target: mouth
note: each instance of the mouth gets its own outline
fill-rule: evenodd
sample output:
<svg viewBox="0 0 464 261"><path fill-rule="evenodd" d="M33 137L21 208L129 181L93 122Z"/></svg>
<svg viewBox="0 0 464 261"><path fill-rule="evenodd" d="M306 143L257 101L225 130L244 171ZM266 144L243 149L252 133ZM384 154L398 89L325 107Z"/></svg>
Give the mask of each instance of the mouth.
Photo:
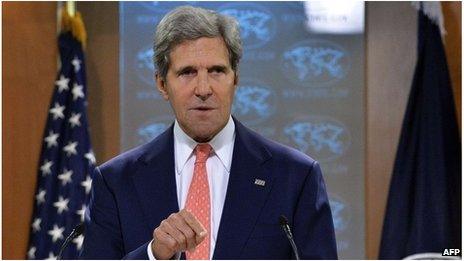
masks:
<svg viewBox="0 0 464 261"><path fill-rule="evenodd" d="M190 110L199 111L210 111L215 109L216 108L205 106L197 106L199 107L195 107Z"/></svg>
<svg viewBox="0 0 464 261"><path fill-rule="evenodd" d="M213 114L216 109L217 108L206 106L197 106L199 107L194 107L190 109L190 112L197 117L198 120L204 120L207 118L209 119Z"/></svg>

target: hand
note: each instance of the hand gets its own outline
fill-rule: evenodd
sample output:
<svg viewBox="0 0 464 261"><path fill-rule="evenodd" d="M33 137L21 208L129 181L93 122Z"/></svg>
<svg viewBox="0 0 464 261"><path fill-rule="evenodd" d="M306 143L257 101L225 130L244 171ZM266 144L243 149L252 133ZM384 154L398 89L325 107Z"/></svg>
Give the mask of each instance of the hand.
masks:
<svg viewBox="0 0 464 261"><path fill-rule="evenodd" d="M193 250L207 237L207 232L203 225L199 222L193 214L187 210L184 209L176 213L171 214L168 218L163 220L158 227L154 229L153 236L154 239L151 245L151 249L156 259L170 259L178 252L189 250Z"/></svg>

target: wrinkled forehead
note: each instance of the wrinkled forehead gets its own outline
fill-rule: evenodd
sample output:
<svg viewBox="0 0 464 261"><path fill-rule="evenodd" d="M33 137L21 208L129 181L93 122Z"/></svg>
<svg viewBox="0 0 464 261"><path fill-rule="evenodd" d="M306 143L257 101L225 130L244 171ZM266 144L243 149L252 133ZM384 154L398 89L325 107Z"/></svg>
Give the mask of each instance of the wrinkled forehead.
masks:
<svg viewBox="0 0 464 261"><path fill-rule="evenodd" d="M226 66L230 66L229 56L229 52L225 43L222 37L217 37L211 38L204 37L193 40L186 40L174 46L169 54L170 66L178 67L197 64L198 65L210 65L212 64Z"/></svg>

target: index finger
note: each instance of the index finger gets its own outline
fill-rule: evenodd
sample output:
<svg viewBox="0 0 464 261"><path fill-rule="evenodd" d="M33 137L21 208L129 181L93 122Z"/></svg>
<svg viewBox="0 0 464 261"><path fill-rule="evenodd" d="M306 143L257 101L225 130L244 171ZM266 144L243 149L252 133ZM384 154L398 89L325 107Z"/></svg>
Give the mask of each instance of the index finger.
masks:
<svg viewBox="0 0 464 261"><path fill-rule="evenodd" d="M191 212L186 209L184 209L180 211L181 216L185 219L186 223L190 226L197 235L201 237L205 237L207 233L206 229Z"/></svg>

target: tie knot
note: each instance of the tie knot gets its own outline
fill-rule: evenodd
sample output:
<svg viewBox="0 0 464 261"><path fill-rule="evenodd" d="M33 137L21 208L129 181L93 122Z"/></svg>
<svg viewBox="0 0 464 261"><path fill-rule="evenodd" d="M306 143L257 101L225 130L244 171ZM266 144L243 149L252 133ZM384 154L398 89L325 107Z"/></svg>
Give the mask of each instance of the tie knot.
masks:
<svg viewBox="0 0 464 261"><path fill-rule="evenodd" d="M198 144L195 149L195 153L196 157L195 163L205 163L208 158L212 149L212 148L209 144L205 143L206 144Z"/></svg>

